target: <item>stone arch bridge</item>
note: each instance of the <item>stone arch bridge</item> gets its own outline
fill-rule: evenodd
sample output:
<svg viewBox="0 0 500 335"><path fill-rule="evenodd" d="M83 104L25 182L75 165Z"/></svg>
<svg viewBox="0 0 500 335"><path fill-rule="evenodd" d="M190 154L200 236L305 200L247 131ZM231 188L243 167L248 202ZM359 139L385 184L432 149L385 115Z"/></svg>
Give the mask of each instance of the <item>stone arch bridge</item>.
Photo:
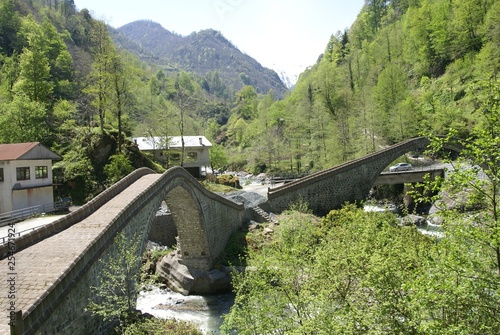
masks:
<svg viewBox="0 0 500 335"><path fill-rule="evenodd" d="M54 222L0 246L0 254L4 258L0 263L10 282L3 280L0 285L3 293L1 298L2 322L0 326L0 334L8 334L10 325L12 334L103 334L108 332L84 313L92 294L90 287L99 285L104 263L98 260L117 257L114 239L118 232L124 232L127 239L140 238L140 252L144 251L148 238L148 233L160 204L165 201L172 213L176 225L182 261L187 268L201 271L211 269L214 262L224 248L231 233L247 219L248 212L243 206L206 190L184 169L176 167L161 175L145 168L137 170L77 210Z"/></svg>
<svg viewBox="0 0 500 335"><path fill-rule="evenodd" d="M280 212L288 208L290 204L300 201L307 203L310 208L315 214L324 215L332 209L341 207L346 202L355 202L365 200L372 186L380 174L389 164L402 155L413 150L421 150L427 147L429 140L423 136L402 142L363 157L305 177L279 187L268 190L268 201L271 211Z"/></svg>
<svg viewBox="0 0 500 335"><path fill-rule="evenodd" d="M98 285L104 264L99 260L117 257L113 238L120 232L124 232L129 239L139 236L141 243L140 251L144 250L150 228L160 204L165 201L172 213L177 230L182 261L189 269L209 271L224 248L231 233L254 216L254 211L206 190L182 168L173 168L161 175L144 168L135 171L74 212L44 227L0 245L1 267L8 277L0 282L0 288L3 292L0 307L3 321L0 325L0 334L78 334L82 333L103 334L107 332L84 312L92 293L90 287ZM268 204L273 211L280 212L299 199L306 200L316 213L326 212L348 201L364 200L378 174L395 159L408 151L424 148L428 142L424 137L403 142L378 152L321 172L268 192Z"/></svg>

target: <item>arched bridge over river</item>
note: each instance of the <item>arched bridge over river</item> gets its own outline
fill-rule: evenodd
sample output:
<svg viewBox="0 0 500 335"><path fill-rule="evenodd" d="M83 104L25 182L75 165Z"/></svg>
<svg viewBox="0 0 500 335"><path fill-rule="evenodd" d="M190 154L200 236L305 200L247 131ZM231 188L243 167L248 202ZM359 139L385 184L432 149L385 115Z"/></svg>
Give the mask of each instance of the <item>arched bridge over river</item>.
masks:
<svg viewBox="0 0 500 335"><path fill-rule="evenodd" d="M365 200L372 186L380 174L389 164L402 155L410 151L423 149L429 144L429 140L423 136L405 141L387 148L360 158L308 176L274 189L268 189L268 202L273 212L280 212L288 208L291 203L302 201L306 202L313 211L318 214L326 214L332 209L341 207L346 202L353 202Z"/></svg>
<svg viewBox="0 0 500 335"><path fill-rule="evenodd" d="M120 232L124 232L129 239L139 237L141 244L140 251L144 250L150 228L160 204L165 201L172 213L177 230L182 262L191 270L209 270L224 248L231 233L253 217L252 210L206 190L182 168L173 168L162 174L156 174L147 168L137 170L74 212L50 224L0 246L0 267L7 278L1 281L1 314L0 334L77 334L86 333L99 334L104 332L84 311L92 294L90 287L98 286L104 263L98 260L117 258L114 238ZM312 175L268 192L268 202L273 211L280 212L299 199L307 201L314 211L321 214L340 206L347 201L357 201L365 198L376 178L385 167L398 157L409 151L424 148L429 142L424 138L415 138L367 156ZM14 325L9 331L9 323Z"/></svg>
<svg viewBox="0 0 500 335"><path fill-rule="evenodd" d="M5 275L0 285L2 292L0 334L9 334L9 323L16 325L11 329L13 334L98 334L104 332L83 313L92 293L90 287L98 286L104 263L98 260L117 257L114 239L118 232L124 232L128 239L139 238L141 242L140 251L144 250L151 224L162 201L169 206L177 228L178 242L181 246L183 263L191 269L208 270L224 248L231 233L246 220L244 206L233 202L206 190L182 168L173 168L163 174L157 174L147 168L137 170L74 212L48 225L20 237L8 244L0 246L0 253L4 258L0 263L1 269ZM16 252L9 254L9 249Z"/></svg>

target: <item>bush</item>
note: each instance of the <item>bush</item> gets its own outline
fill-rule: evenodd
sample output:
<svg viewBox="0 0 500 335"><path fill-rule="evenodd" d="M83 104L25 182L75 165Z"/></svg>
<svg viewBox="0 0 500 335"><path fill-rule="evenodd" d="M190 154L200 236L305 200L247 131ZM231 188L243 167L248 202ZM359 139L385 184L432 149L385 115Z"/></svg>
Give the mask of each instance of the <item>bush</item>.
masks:
<svg viewBox="0 0 500 335"><path fill-rule="evenodd" d="M202 332L189 323L170 319L167 320L152 318L150 319L144 319L141 321L130 325L124 330L123 334L128 335L188 335L202 335Z"/></svg>
<svg viewBox="0 0 500 335"><path fill-rule="evenodd" d="M217 182L220 184L229 186L234 187L240 189L242 188L240 184L239 179L237 176L229 175L231 174L227 174L225 175L217 176Z"/></svg>

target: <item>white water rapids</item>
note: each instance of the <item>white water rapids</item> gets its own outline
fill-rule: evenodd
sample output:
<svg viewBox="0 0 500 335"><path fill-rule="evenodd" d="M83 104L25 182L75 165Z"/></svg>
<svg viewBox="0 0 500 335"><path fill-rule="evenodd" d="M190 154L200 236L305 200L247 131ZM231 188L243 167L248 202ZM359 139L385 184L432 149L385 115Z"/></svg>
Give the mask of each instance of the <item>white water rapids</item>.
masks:
<svg viewBox="0 0 500 335"><path fill-rule="evenodd" d="M234 302L234 294L230 293L205 296L192 295L188 296L173 292L167 289L161 289L157 287L152 287L152 289L147 291L141 291L137 301L137 308L144 313L148 313L158 318L167 319L175 319L192 323L205 334L219 334L219 329L223 321L222 316L228 312Z"/></svg>

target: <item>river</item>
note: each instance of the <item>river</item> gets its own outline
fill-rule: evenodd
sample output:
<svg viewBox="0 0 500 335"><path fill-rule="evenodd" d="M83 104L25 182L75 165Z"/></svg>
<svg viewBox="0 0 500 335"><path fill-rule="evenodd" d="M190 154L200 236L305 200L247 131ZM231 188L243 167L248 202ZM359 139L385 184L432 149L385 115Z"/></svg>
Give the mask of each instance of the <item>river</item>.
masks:
<svg viewBox="0 0 500 335"><path fill-rule="evenodd" d="M234 293L229 293L205 296L199 296L195 295L185 296L167 289L162 289L154 286L149 290L140 292L137 302L137 308L144 313L148 313L158 318L167 319L173 318L195 324L204 334L220 334L219 330L223 320L221 317L229 311L234 302Z"/></svg>
<svg viewBox="0 0 500 335"><path fill-rule="evenodd" d="M443 234L441 225L434 224L429 220L425 220L425 224L417 225L417 229L423 234L432 236L440 238ZM364 210L368 212L377 212L390 211L398 215L402 214L394 204L384 205L380 205L369 203L364 206Z"/></svg>

